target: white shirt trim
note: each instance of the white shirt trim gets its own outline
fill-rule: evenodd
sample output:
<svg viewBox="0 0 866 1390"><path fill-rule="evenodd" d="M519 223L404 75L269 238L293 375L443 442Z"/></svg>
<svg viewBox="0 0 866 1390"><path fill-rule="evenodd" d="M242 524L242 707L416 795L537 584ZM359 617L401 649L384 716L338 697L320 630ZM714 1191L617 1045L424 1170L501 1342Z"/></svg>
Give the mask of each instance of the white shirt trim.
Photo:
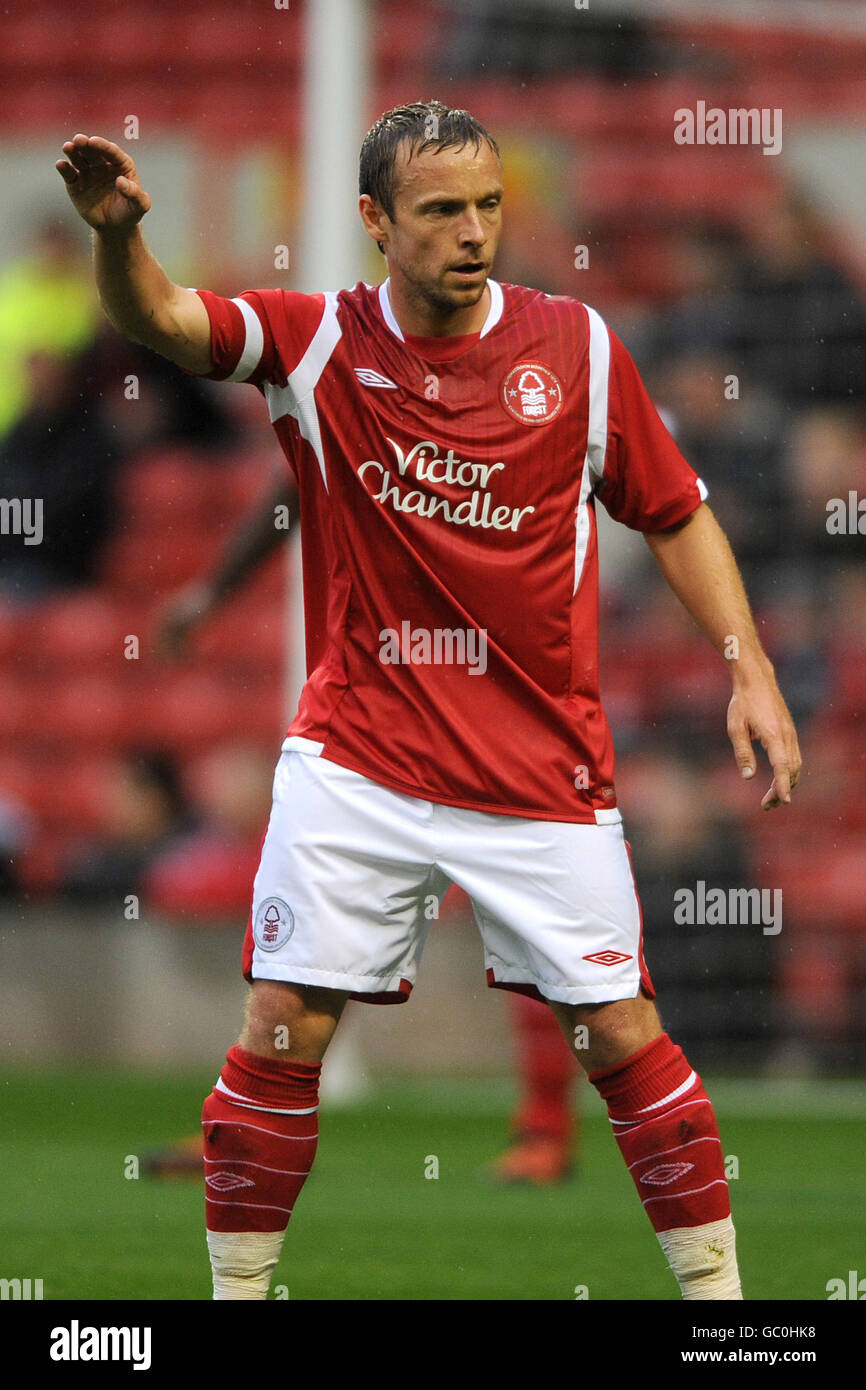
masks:
<svg viewBox="0 0 866 1390"><path fill-rule="evenodd" d="M481 331L481 338L485 337L496 325L501 319L504 307L504 295L500 284L489 277L487 283L490 289L491 301L487 317Z"/></svg>
<svg viewBox="0 0 866 1390"><path fill-rule="evenodd" d="M401 342L405 342L404 335L397 322L392 310L388 286L389 278L380 284L378 296L380 308L385 322L390 330Z"/></svg>
<svg viewBox="0 0 866 1390"><path fill-rule="evenodd" d="M488 278L487 282L490 292L490 304L484 324L480 332L480 337L485 337L501 319L504 307L504 296L501 285L493 279ZM378 296L380 308L387 327L401 342L405 342L405 337L394 315L390 298L389 283L390 277L380 284Z"/></svg>
<svg viewBox="0 0 866 1390"><path fill-rule="evenodd" d="M298 366L290 373L286 387L278 387L266 382L263 387L272 424L286 415L292 415L297 419L302 437L310 443L315 453L326 490L328 486L324 454L314 392L324 370L342 335L338 314L338 297L336 292L324 292L325 304L323 314L315 334Z"/></svg>
<svg viewBox="0 0 866 1390"><path fill-rule="evenodd" d="M598 313L588 305L583 305L587 312L589 329L588 360L589 371L587 445L575 519L576 534L573 594L577 593L584 567L590 534L589 495L593 485L603 477L607 442L608 422L608 385L610 361L610 342L606 325Z"/></svg>
<svg viewBox="0 0 866 1390"><path fill-rule="evenodd" d="M241 298L236 298L231 301L239 308L245 323L245 341L239 360L234 370L225 380L232 382L241 382L246 381L261 361L264 345L264 338L262 325L256 312L250 304Z"/></svg>

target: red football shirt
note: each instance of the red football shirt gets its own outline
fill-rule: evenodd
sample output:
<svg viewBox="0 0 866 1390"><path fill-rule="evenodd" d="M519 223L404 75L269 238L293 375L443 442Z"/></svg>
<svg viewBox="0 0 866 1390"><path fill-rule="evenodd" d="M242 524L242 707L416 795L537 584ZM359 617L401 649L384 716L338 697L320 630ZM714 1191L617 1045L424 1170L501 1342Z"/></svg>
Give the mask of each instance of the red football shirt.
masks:
<svg viewBox="0 0 866 1390"><path fill-rule="evenodd" d="M658 417L627 351L594 310L572 299L491 281L488 317L479 334L431 339L404 336L392 313L387 283L322 295L258 289L231 300L200 290L212 326L213 378L258 385L299 489L308 676L290 732L321 745L321 755L403 793L481 811L587 823L617 820L612 739L599 697L597 669L598 588L595 513L596 494L614 518L643 532L667 528L695 511L706 492Z"/></svg>

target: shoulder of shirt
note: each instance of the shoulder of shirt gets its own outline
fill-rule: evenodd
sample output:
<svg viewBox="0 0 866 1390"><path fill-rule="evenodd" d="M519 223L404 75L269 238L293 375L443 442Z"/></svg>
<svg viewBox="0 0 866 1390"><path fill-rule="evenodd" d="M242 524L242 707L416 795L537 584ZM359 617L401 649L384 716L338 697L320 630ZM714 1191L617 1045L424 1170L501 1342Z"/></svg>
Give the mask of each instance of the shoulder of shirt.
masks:
<svg viewBox="0 0 866 1390"><path fill-rule="evenodd" d="M548 310L559 317L563 312L571 314L581 322L585 323L588 310L594 312L607 325L602 315L590 305L571 296L549 293L533 287L514 285L508 282L500 282L508 309L513 311L532 306L544 311Z"/></svg>

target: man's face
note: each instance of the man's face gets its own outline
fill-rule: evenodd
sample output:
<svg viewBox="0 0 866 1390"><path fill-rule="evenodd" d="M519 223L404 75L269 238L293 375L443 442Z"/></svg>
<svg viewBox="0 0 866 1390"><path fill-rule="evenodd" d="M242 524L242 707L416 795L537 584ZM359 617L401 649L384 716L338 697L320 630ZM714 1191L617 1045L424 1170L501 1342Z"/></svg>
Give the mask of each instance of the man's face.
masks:
<svg viewBox="0 0 866 1390"><path fill-rule="evenodd" d="M375 206L370 202L364 225L384 243L390 275L403 281L407 296L443 316L476 305L483 294L500 238L502 187L500 161L485 140L477 150L471 143L463 147L412 152L408 140L398 148L395 166L394 220L381 210L368 214Z"/></svg>

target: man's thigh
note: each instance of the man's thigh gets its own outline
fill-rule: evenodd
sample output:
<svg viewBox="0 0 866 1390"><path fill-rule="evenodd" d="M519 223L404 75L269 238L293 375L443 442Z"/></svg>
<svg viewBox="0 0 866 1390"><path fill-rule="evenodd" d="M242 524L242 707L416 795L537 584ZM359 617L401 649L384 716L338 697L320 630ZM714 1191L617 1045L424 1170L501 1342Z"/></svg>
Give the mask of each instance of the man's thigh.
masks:
<svg viewBox="0 0 866 1390"><path fill-rule="evenodd" d="M434 911L429 907L443 895L448 881L432 861L429 803L392 792L357 773L313 754L284 750L275 774L272 812L255 881L244 956L246 978L304 985L342 993L371 1002L397 1002L411 991Z"/></svg>
<svg viewBox="0 0 866 1390"><path fill-rule="evenodd" d="M543 998L566 1004L597 1004L634 999L640 989L651 998L655 992L643 958L641 910L621 823L583 824L462 812L453 807L438 807L445 829L437 838L447 849L440 861L446 873L469 894L484 943L489 984L536 993Z"/></svg>

